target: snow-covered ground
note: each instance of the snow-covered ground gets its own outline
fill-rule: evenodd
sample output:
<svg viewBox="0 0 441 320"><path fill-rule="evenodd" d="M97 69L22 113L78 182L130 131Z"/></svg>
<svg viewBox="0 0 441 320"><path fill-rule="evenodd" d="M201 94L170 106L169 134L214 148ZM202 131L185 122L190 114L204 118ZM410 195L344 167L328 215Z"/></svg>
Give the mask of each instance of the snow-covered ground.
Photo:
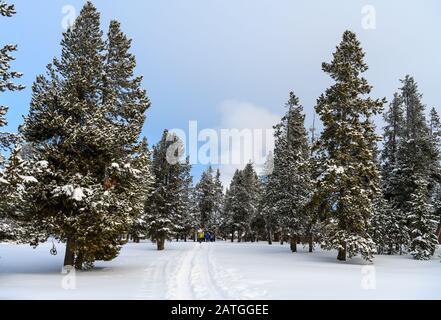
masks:
<svg viewBox="0 0 441 320"><path fill-rule="evenodd" d="M0 299L441 299L441 265L439 256L430 261L414 261L408 256L377 256L374 265L367 264L357 258L344 263L336 262L336 252L317 251L312 254L302 251L296 254L290 254L288 247L277 244L270 246L265 243L236 243L222 242L197 244L192 242L166 243L166 251L158 252L152 243L138 244L129 243L123 248L119 257L109 262L98 262L93 270L66 275L61 273L61 266L64 253L63 245L57 243L58 255L53 257L48 253L53 244L42 245L35 250L27 246L0 244Z"/></svg>

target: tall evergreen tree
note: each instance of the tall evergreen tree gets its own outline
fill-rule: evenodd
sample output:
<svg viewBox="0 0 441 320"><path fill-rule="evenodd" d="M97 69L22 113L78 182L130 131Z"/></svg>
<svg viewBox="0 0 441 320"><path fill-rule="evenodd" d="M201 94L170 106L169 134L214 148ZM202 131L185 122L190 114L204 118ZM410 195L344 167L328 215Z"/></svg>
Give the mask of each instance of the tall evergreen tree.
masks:
<svg viewBox="0 0 441 320"><path fill-rule="evenodd" d="M180 159L183 147L182 143L176 135L165 130L161 140L153 149L153 168L154 178L153 191L149 196L146 202L145 211L147 226L147 232L151 239L156 241L158 250L165 250L165 240L175 238L173 237L182 232L184 228L183 222L185 213L188 208L186 200L189 188L189 175L190 167L188 158L184 164Z"/></svg>
<svg viewBox="0 0 441 320"><path fill-rule="evenodd" d="M425 107L422 101L422 96L419 92L417 84L411 76L406 76L402 81L403 85L400 91L400 95L404 110L404 121L395 157L396 161L396 165L390 176L388 184L388 193L396 208L403 212L403 230L408 230L409 233L405 244L410 246L410 250L413 250L410 242L414 238L415 228L422 225L416 225L411 221L410 216L416 216L412 212L416 209L411 206L415 203L413 199L417 193L422 198L422 190L420 181L428 182L425 197L432 200L441 180L439 174L440 170L439 159L440 154L437 145L436 138L432 133L436 125L436 115L434 115L434 121L432 125L432 119L427 123L425 115Z"/></svg>
<svg viewBox="0 0 441 320"><path fill-rule="evenodd" d="M204 172L203 172L200 180L196 186L197 199L199 208L200 218L200 228L207 230L212 229L214 222L215 200L215 187L214 183L213 170L211 166Z"/></svg>
<svg viewBox="0 0 441 320"><path fill-rule="evenodd" d="M383 138L384 144L381 156L382 166L383 187L386 199L390 199L393 195L393 190L390 190L389 182L392 177L392 172L396 169L397 161L396 157L400 139L402 136L402 132L404 124L404 113L401 96L397 93L395 93L393 100L384 116L385 124Z"/></svg>
<svg viewBox="0 0 441 320"><path fill-rule="evenodd" d="M441 163L441 123L440 118L435 108L432 108L430 114L430 120L429 125L432 142L438 156L438 160L437 167L435 170L435 176L434 174L436 184L431 195L431 202L433 206L434 210L435 217L438 222L437 235L441 242Z"/></svg>
<svg viewBox="0 0 441 320"><path fill-rule="evenodd" d="M421 101L422 95L419 93L417 84L412 77L407 76L402 81L401 96L405 114L404 123L396 155L396 167L390 177L389 187L391 195L397 207L408 213L410 208L406 207L417 187L415 182L422 177L429 183L429 189L434 187L434 177L437 165L436 164L438 156L433 141L430 136L430 130L427 124L424 112L426 108Z"/></svg>
<svg viewBox="0 0 441 320"><path fill-rule="evenodd" d="M232 240L234 240L234 236L237 232L239 242L246 240L251 240L253 236L251 228L251 224L253 217L257 214L259 194L260 190L259 180L252 163L248 163L243 170L236 170L230 185L225 197L225 202L224 213L230 229L231 230Z"/></svg>
<svg viewBox="0 0 441 320"><path fill-rule="evenodd" d="M188 197L187 208L185 212L184 217L182 220L181 229L182 229L181 234L185 241L189 238L196 242L196 234L200 227L200 216L199 209L195 187L191 185L188 189L187 195Z"/></svg>
<svg viewBox="0 0 441 320"><path fill-rule="evenodd" d="M187 157L183 163L181 163L181 171L180 180L182 181L181 186L179 190L179 202L180 202L178 210L181 214L182 219L179 224L178 231L178 239L180 235L180 237L186 239L188 234L195 233L197 229L194 226L194 222L193 201L192 197L193 187L193 178L191 175L191 167L189 158ZM193 226L193 228L189 229L189 224Z"/></svg>
<svg viewBox="0 0 441 320"><path fill-rule="evenodd" d="M379 172L375 162L373 146L378 139L371 118L382 110L385 100L373 100L365 96L371 92L371 88L366 79L360 75L369 68L363 60L365 55L355 34L350 31L345 31L341 42L333 56L333 61L329 63L323 63L323 71L329 74L335 82L318 100L316 110L322 120L324 128L317 146L317 150L320 175L315 189L314 202L319 208L325 212L327 219L324 243L326 249L338 249L338 260L346 260L347 256L351 257L360 253L366 260L371 260L375 251L375 245L370 234L370 221L373 213L374 201L379 192Z"/></svg>
<svg viewBox="0 0 441 320"><path fill-rule="evenodd" d="M23 75L18 72L10 70L11 66L10 63L16 59L10 54L18 49L16 45L8 44L1 48L0 49L0 93L8 91L18 91L24 89L24 86L13 83L15 79L19 78ZM4 158L1 152L10 147L13 141L13 135L6 132L0 132L0 169L4 164ZM0 16L5 17L12 17L16 13L13 5L9 5L4 1L0 1ZM7 106L0 105L0 130L7 125L6 114L8 110Z"/></svg>
<svg viewBox="0 0 441 320"><path fill-rule="evenodd" d="M395 93L392 102L384 115L384 119L386 123L383 136L384 144L381 156L381 167L383 195L380 195L376 205L375 215L373 221L374 240L377 245L378 251L380 253L392 254L402 250L403 246L408 243L408 231L405 214L395 202L394 177L397 166L397 153L403 134L405 120L403 106L403 100L400 94Z"/></svg>
<svg viewBox="0 0 441 320"><path fill-rule="evenodd" d="M260 178L262 187L260 201L261 201L259 210L262 214L265 221L265 224L267 236L266 237L269 245L272 245L273 239L274 234L280 227L278 216L275 211L274 204L276 200L277 195L277 191L274 186L276 179L271 179L274 169L274 157L273 153L270 153L267 158L265 163L263 172Z"/></svg>
<svg viewBox="0 0 441 320"><path fill-rule="evenodd" d="M119 236L128 232L146 195L138 195L139 185L145 178L143 168L137 168L137 163L143 163L137 155L141 148L138 140L150 103L144 90L140 88L140 78L132 77L136 59L128 52L131 43L119 30L119 23L111 22L107 41L103 41L103 34L100 28L100 15L91 3L87 2L72 27L63 34L61 59L55 59L47 68L47 76L38 76L33 86L33 93L30 110L21 131L27 142L32 146L35 171L34 175L39 182L28 189L29 201L34 204L28 216L42 231L66 243L65 265L73 265L77 268L92 267L94 260L109 260L115 257L120 249Z"/></svg>
<svg viewBox="0 0 441 320"><path fill-rule="evenodd" d="M0 241L6 241L23 242L31 240L31 237L36 235L31 232L31 226L27 226L23 216L25 212L24 208L30 205L26 200L26 187L30 184L37 182L35 178L29 175L30 170L28 161L23 160L21 154L21 148L18 144L12 151L9 157L4 170L0 177L0 197L2 204L0 207L0 232Z"/></svg>
<svg viewBox="0 0 441 320"><path fill-rule="evenodd" d="M281 225L284 229L284 233L290 236L291 244L291 251L297 252L297 243L306 237L308 222L309 220L307 206L310 200L311 191L310 158L310 152L307 133L304 124L305 117L303 113L303 108L299 104L298 98L291 91L289 100L287 104L288 111L282 119L281 123L275 127L275 138L276 142L274 154L274 168L272 173L269 177L268 188L272 188L273 197L271 210L277 215Z"/></svg>
<svg viewBox="0 0 441 320"><path fill-rule="evenodd" d="M399 209L393 206L392 201L385 199L380 193L374 207L375 211L372 220L372 236L377 248L377 253L382 254L394 254L398 252L402 253L402 245L408 243L408 230L407 226L404 222L406 221L404 213Z"/></svg>
<svg viewBox="0 0 441 320"><path fill-rule="evenodd" d="M260 181L252 163L248 163L242 172L244 185L242 187L244 188L246 197L245 198L244 207L246 211L246 219L244 219L241 230L243 231L245 236L245 240L253 240L255 236L251 227L252 221L256 218L259 200L260 190ZM236 220L239 222L239 219Z"/></svg>
<svg viewBox="0 0 441 320"><path fill-rule="evenodd" d="M225 197L222 210L222 215L220 227L221 232L224 238L231 237L231 242L234 242L234 237L235 227L233 223L233 195L229 188L227 188L225 193ZM233 186L233 181L235 182L237 179L237 174L240 172L237 170L234 175L229 187Z"/></svg>
<svg viewBox="0 0 441 320"><path fill-rule="evenodd" d="M213 224L212 233L213 231L216 237L219 233L221 224L222 224L222 212L224 204L224 189L223 185L221 181L221 174L219 169L217 169L214 178L214 194L213 201L214 205L213 216Z"/></svg>
<svg viewBox="0 0 441 320"><path fill-rule="evenodd" d="M11 199L8 200L6 195L11 191L11 187L15 183L7 181L8 176L10 173L4 171L5 163L5 158L3 152L10 149L14 141L14 135L2 130L7 124L6 115L8 107L0 104L0 194L2 195L0 198L0 228L2 228L0 238L12 238L12 231L15 227L11 225L13 219L9 214L13 209L10 202ZM18 72L10 70L11 66L10 64L15 58L10 54L17 50L17 46L10 44L0 48L0 93L8 91L18 91L24 89L24 86L13 83L15 79L19 78L23 75ZM13 5L9 5L4 1L0 1L0 17L11 17L16 13ZM11 231L9 236L5 235L7 230ZM18 239L15 235L13 238Z"/></svg>
<svg viewBox="0 0 441 320"><path fill-rule="evenodd" d="M148 145L147 139L145 137L139 146L137 153L132 164L138 178L137 180L133 180L132 189L133 187L133 195L139 198L132 202L134 205L132 209L137 213L133 215L129 233L135 242L139 242L140 238L146 235L146 222L144 219L144 207L146 199L152 190L153 181L151 154Z"/></svg>
<svg viewBox="0 0 441 320"><path fill-rule="evenodd" d="M410 211L408 215L411 241L410 246L411 253L415 259L422 260L429 260L434 254L438 244L438 240L435 234L435 231L437 227L437 222L433 214L433 208L430 204L427 194L428 183L424 178L420 178L415 181L417 186L409 201L408 206Z"/></svg>

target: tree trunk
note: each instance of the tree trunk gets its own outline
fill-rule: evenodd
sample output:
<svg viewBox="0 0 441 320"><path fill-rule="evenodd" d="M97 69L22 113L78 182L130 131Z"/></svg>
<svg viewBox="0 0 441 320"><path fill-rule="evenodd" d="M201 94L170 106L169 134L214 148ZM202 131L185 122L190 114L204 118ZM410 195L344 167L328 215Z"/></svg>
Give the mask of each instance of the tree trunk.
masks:
<svg viewBox="0 0 441 320"><path fill-rule="evenodd" d="M161 238L157 239L157 250L160 251L164 250L165 246L165 240L164 238Z"/></svg>
<svg viewBox="0 0 441 320"><path fill-rule="evenodd" d="M231 242L234 242L234 229L231 234Z"/></svg>
<svg viewBox="0 0 441 320"><path fill-rule="evenodd" d="M77 255L76 259L75 260L75 269L80 270L84 269L83 268L83 261L84 263L82 255Z"/></svg>
<svg viewBox="0 0 441 320"><path fill-rule="evenodd" d="M69 266L73 267L74 266L75 256L73 249L74 243L74 241L68 238L66 244L66 248L64 260L64 266Z"/></svg>
<svg viewBox="0 0 441 320"><path fill-rule="evenodd" d="M309 252L312 253L314 248L313 237L314 236L309 236Z"/></svg>
<svg viewBox="0 0 441 320"><path fill-rule="evenodd" d="M267 234L268 240L268 244L271 245L272 245L272 234L270 230L269 229Z"/></svg>
<svg viewBox="0 0 441 320"><path fill-rule="evenodd" d="M340 261L346 261L346 243L345 245L344 243L343 248L339 249L338 254L337 260L338 259Z"/></svg>
<svg viewBox="0 0 441 320"><path fill-rule="evenodd" d="M296 252L297 252L297 237L293 237L293 235L290 239L290 248L293 253Z"/></svg>

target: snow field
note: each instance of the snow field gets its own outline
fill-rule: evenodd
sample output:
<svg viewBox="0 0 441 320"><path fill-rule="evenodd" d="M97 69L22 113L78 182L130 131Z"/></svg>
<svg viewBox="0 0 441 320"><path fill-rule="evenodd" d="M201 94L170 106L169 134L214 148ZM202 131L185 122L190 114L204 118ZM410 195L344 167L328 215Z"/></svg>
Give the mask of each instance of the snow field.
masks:
<svg viewBox="0 0 441 320"><path fill-rule="evenodd" d="M230 299L235 300L246 299L441 299L441 264L438 257L428 261L415 261L409 256L376 256L374 265L357 258L345 262L336 262L336 253L318 250L311 255L304 249L295 254L291 254L287 245L259 243L241 243L219 242L214 243L166 242L166 251L156 251L153 243L145 242L138 244L130 243L124 246L119 257L109 262L97 261L96 268L90 271L76 271L74 275L61 273L64 245L57 244L58 256L48 254L52 244L47 243L34 250L30 246L0 244L0 299L200 299L217 300Z"/></svg>

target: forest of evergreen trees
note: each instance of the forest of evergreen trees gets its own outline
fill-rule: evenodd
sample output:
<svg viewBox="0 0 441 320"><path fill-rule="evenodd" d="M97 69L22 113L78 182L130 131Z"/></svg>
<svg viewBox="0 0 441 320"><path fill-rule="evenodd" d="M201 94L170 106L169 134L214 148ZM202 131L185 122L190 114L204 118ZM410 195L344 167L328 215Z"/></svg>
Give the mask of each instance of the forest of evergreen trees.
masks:
<svg viewBox="0 0 441 320"><path fill-rule="evenodd" d="M311 253L317 247L338 251L337 259L342 260L359 255L370 262L375 254L410 254L417 260L431 259L438 245L441 223L441 123L436 109L427 110L414 77L406 75L390 103L369 97L372 87L362 75L368 69L360 43L353 32L345 31L331 61L321 66L334 83L318 98L315 110L323 126L320 134L311 136L305 128L305 115L299 99L292 91L286 104L286 113L275 127L275 149L262 173L258 175L251 162L236 172L229 186L222 186L220 171L209 167L196 184L192 179L190 160L182 161L183 142L175 135L165 130L160 141L151 148L141 134L151 102L141 85L142 77L135 75L136 60L130 52L131 43L117 21L112 21L105 33L101 30L100 15L92 3L87 2L74 25L62 35L61 54L48 65L44 74L37 76L33 85L29 111L17 134L0 132L0 224L0 240L37 245L52 238L66 244L65 264L81 269L93 267L94 261L115 259L126 240L153 239L159 251L166 249L166 240L196 241L195 235L199 229L211 232L219 241L266 241L270 244L289 242L291 251L296 253L299 245L306 245ZM0 92L22 90L23 86L16 83L22 74L9 70L15 45L7 45L0 49ZM14 7L0 0L0 14L4 19L15 15ZM373 118L382 114L386 123L382 137L378 137ZM0 105L0 128L6 126L7 107Z"/></svg>

